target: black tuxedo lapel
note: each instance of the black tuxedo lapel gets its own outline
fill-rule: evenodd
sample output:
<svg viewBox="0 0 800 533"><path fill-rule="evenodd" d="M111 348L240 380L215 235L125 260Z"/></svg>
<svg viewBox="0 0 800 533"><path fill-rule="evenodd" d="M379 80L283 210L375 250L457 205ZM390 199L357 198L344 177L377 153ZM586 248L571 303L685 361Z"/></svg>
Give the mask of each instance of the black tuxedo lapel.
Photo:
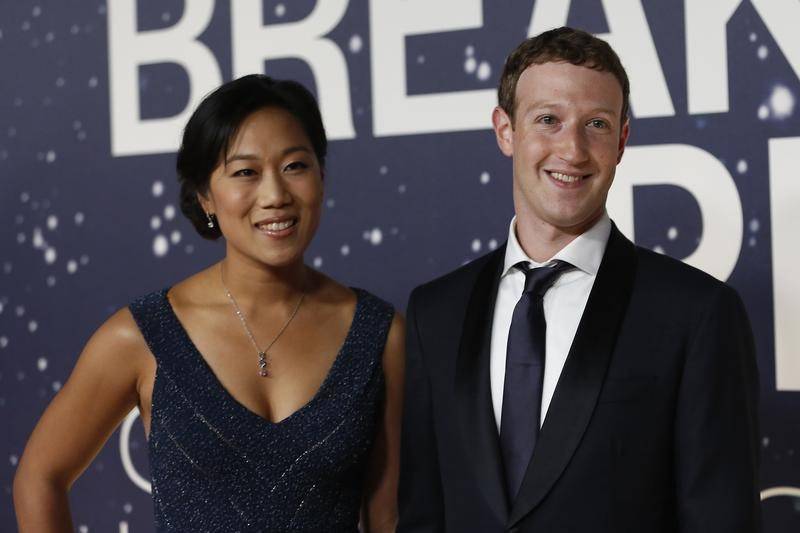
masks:
<svg viewBox="0 0 800 533"><path fill-rule="evenodd" d="M577 448L594 410L616 342L619 328L629 301L636 268L634 246L613 226L607 247L585 309L545 418L533 456L512 509L508 525L513 526L541 502L563 471Z"/></svg>
<svg viewBox="0 0 800 533"><path fill-rule="evenodd" d="M497 428L492 407L490 380L490 341L494 306L505 254L505 246L496 251L477 276L465 315L456 366L455 383L455 399L464 441L468 452L468 460L474 468L476 477L489 505L501 523L505 523L508 516L508 505L504 487L504 481Z"/></svg>

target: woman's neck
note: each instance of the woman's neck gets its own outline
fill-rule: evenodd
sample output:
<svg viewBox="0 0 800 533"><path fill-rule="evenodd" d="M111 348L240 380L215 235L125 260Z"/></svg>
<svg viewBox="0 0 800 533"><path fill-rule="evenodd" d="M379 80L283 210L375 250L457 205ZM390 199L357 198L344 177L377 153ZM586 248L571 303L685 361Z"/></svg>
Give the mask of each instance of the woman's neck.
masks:
<svg viewBox="0 0 800 533"><path fill-rule="evenodd" d="M229 255L218 264L220 284L236 298L238 304L243 308L253 308L259 303L295 302L301 292L308 292L311 270L303 264L302 259L293 264L276 267L244 261Z"/></svg>

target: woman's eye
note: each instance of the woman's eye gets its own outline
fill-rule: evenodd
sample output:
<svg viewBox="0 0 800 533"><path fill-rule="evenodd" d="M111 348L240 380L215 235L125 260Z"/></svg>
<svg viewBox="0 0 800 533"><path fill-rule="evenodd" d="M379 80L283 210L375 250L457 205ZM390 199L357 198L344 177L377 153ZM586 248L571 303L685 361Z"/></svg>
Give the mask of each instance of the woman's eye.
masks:
<svg viewBox="0 0 800 533"><path fill-rule="evenodd" d="M539 121L544 124L548 125L555 124L556 120L554 116L550 115L545 115L541 117L540 117Z"/></svg>
<svg viewBox="0 0 800 533"><path fill-rule="evenodd" d="M308 165L301 161L294 161L284 166L284 171L295 171L304 169L308 167Z"/></svg>
<svg viewBox="0 0 800 533"><path fill-rule="evenodd" d="M241 169L236 171L233 175L235 176L239 176L248 177L253 176L257 173L252 169L246 168L245 169Z"/></svg>

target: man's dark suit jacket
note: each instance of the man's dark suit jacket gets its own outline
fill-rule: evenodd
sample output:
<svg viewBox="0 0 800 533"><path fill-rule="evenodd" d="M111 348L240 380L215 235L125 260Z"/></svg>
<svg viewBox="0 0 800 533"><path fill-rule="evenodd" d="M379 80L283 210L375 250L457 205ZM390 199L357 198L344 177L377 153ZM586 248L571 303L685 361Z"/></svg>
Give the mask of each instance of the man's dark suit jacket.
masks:
<svg viewBox="0 0 800 533"><path fill-rule="evenodd" d="M490 390L489 361L493 307L505 254L504 247L413 291L409 302L405 408L403 424L400 489L400 529L402 533L419 532L489 533L505 531L534 532L747 533L759 530L757 405L758 383L752 333L741 300L733 289L702 272L673 259L636 247L614 227L597 276L539 436L535 451L515 502L508 501Z"/></svg>

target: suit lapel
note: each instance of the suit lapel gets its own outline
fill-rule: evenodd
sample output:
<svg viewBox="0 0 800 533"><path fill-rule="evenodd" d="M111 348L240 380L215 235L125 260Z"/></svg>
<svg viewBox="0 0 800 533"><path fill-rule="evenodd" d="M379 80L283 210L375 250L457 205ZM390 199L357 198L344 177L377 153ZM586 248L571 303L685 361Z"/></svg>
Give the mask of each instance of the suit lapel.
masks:
<svg viewBox="0 0 800 533"><path fill-rule="evenodd" d="M560 476L574 453L592 416L616 342L618 331L629 302L635 271L635 247L614 226L593 287L555 391L531 461L512 509L508 525L513 526L539 504Z"/></svg>
<svg viewBox="0 0 800 533"><path fill-rule="evenodd" d="M490 341L494 306L505 253L505 246L497 250L479 273L473 288L465 316L456 364L455 385L455 400L464 441L469 451L469 458L475 471L476 477L490 507L502 523L506 522L508 515L508 505L505 493L502 463L500 457L499 439L492 406L489 363L490 353Z"/></svg>

